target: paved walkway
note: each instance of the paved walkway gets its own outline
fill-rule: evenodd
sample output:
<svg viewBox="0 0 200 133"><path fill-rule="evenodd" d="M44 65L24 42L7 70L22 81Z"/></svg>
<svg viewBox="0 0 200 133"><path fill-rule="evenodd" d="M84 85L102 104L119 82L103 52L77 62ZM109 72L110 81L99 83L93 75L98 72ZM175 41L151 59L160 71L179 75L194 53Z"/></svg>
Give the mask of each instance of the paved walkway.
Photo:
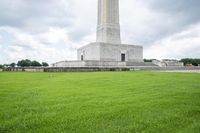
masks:
<svg viewBox="0 0 200 133"><path fill-rule="evenodd" d="M200 70L168 70L166 71L160 71L163 72L175 72L188 73L200 73Z"/></svg>

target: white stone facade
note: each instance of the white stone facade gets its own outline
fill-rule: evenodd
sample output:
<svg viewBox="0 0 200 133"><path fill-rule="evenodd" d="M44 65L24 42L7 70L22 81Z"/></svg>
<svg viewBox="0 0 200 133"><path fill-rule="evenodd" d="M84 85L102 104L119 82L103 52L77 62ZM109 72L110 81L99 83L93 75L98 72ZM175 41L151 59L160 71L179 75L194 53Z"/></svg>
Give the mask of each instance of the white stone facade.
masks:
<svg viewBox="0 0 200 133"><path fill-rule="evenodd" d="M79 61L83 60L90 61L110 61L135 62L143 62L143 47L141 46L131 45L117 44L99 43L91 43L91 44L84 46L83 47L78 49L77 56L77 57ZM123 54L124 56L124 61L122 58Z"/></svg>
<svg viewBox="0 0 200 133"><path fill-rule="evenodd" d="M121 44L120 32L119 15L119 0L98 0L98 17L97 32L96 36L97 40L95 41L100 42L104 42L108 43Z"/></svg>

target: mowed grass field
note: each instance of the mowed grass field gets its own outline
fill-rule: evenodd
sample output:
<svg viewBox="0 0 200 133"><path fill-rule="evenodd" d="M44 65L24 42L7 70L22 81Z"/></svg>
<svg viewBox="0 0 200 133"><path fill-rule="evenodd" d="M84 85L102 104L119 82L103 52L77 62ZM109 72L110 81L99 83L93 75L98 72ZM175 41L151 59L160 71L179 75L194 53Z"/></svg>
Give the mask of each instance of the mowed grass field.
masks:
<svg viewBox="0 0 200 133"><path fill-rule="evenodd" d="M200 74L145 72L105 72L83 73L12 73L0 72L0 132L13 132L26 133L30 132L37 133L49 133L53 132L58 133L200 133Z"/></svg>

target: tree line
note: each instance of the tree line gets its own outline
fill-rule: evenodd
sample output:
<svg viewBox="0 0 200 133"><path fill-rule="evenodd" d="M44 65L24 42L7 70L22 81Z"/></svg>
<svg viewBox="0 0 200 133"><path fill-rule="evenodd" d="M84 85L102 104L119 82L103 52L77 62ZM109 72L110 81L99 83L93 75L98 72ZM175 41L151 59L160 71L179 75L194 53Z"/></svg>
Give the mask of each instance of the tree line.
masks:
<svg viewBox="0 0 200 133"><path fill-rule="evenodd" d="M2 65L0 63L0 68L9 67L18 67L16 66L21 67L43 67L41 66L46 67L50 65L46 62L43 62L41 63L35 60L32 61L28 59L24 59L22 60L21 60L16 63L14 63L14 62L10 64L6 64Z"/></svg>
<svg viewBox="0 0 200 133"><path fill-rule="evenodd" d="M182 59L179 61L184 63L184 65L191 64L194 66L196 66L200 65L200 59L196 59L187 58L183 59Z"/></svg>

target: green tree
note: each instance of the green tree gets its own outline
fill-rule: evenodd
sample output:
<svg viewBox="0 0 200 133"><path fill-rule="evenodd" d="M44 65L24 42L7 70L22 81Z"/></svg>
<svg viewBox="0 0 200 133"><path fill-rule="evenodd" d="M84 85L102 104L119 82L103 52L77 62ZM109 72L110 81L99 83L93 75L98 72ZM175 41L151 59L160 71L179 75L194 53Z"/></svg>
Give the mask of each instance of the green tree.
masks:
<svg viewBox="0 0 200 133"><path fill-rule="evenodd" d="M3 67L9 67L11 65L7 64L4 64Z"/></svg>
<svg viewBox="0 0 200 133"><path fill-rule="evenodd" d="M32 61L30 66L42 66L39 62L34 60L35 61Z"/></svg>
<svg viewBox="0 0 200 133"><path fill-rule="evenodd" d="M49 64L45 62L42 62L42 66L46 67L50 65Z"/></svg>
<svg viewBox="0 0 200 133"><path fill-rule="evenodd" d="M16 65L16 63L11 63L10 65L11 67L15 67Z"/></svg>
<svg viewBox="0 0 200 133"><path fill-rule="evenodd" d="M25 60L18 61L17 65L22 67L26 67L31 66L31 61L29 59L25 59Z"/></svg>
<svg viewBox="0 0 200 133"><path fill-rule="evenodd" d="M195 66L198 66L200 63L200 59L196 59L188 58L184 58L186 59L182 59L179 61L184 63L184 65L191 64Z"/></svg>
<svg viewBox="0 0 200 133"><path fill-rule="evenodd" d="M1 70L4 66L0 64L0 68Z"/></svg>

